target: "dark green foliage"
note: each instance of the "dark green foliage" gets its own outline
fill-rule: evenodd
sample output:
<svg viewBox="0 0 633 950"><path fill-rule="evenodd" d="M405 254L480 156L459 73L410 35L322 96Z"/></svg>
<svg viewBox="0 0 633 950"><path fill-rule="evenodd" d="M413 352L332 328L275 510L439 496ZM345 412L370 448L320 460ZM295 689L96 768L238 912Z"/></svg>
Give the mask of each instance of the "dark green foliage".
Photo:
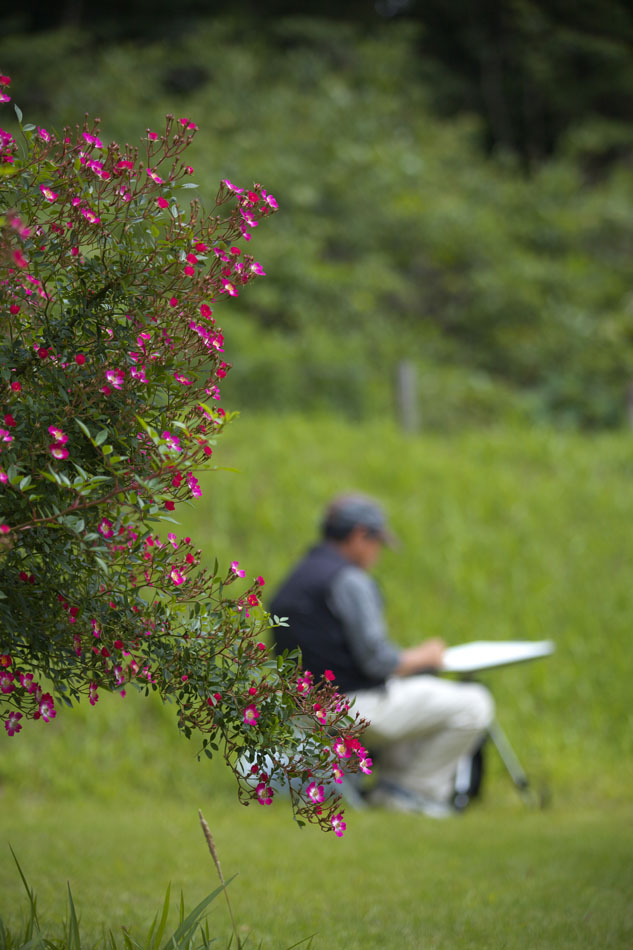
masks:
<svg viewBox="0 0 633 950"><path fill-rule="evenodd" d="M202 128L195 146L196 173L209 199L222 175L264 179L279 197L283 211L273 231L258 240L270 277L227 331L235 366L226 391L235 408L258 404L264 392L274 408L335 409L355 418L391 409L394 369L404 356L419 363L422 424L441 427L520 417L586 427L618 426L626 421L631 355L630 264L633 241L633 175L627 162L633 143L628 102L630 16L621 4L584 5L574 14L560 5L525 2L488 7L410 3L402 15L374 30L357 3L337 22L296 16L261 17L292 12L270 3L246 18L201 20L194 32L183 20L167 42L145 40L142 45L94 44L88 33L9 34L0 45L0 59L43 118L66 119L86 109L107 114L111 134L128 140L167 111L193 115ZM506 120L485 113L478 73L486 48L500 58L499 90ZM218 159L218 141L229 141L228 158ZM481 154L483 140L494 146L487 159Z"/></svg>
<svg viewBox="0 0 633 950"><path fill-rule="evenodd" d="M332 0L237 0L229 7L242 36L266 35L275 55L304 45L298 33L278 31L279 21L296 21L305 16L326 18L334 35L347 23L366 35L386 36L394 21L404 21L418 27L416 71L430 86L434 110L451 117L472 110L483 118L482 142L489 148L507 149L520 156L527 169L553 152L568 127L591 115L630 123L632 116L631 84L633 80L633 12L625 0L584 0L579 5L560 0L476 0L349 0L344 5ZM183 0L176 8L165 0L117 0L97 8L72 0L52 5L41 0L29 0L4 21L8 29L34 32L63 26L89 31L96 42L169 39L186 34L204 17L226 15L226 6L206 0ZM208 65L190 64L171 67L168 81L173 93L191 93L208 77ZM609 162L618 157L619 148L606 141L596 158ZM351 43L343 56L353 53Z"/></svg>

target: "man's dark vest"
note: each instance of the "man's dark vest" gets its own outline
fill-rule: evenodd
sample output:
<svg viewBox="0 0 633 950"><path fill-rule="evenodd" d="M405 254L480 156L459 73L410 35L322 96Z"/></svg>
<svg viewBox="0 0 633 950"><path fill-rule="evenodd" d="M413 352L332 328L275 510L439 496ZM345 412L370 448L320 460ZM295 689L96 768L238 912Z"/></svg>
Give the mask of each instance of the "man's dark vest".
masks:
<svg viewBox="0 0 633 950"><path fill-rule="evenodd" d="M301 649L303 669L310 671L318 681L327 668L334 673L336 684L343 693L376 687L382 683L366 676L354 660L346 641L343 624L328 607L328 593L337 574L351 563L330 544L324 543L312 549L290 574L276 594L269 607L270 613L280 618L288 618L289 627L275 627L275 650L279 654L285 650Z"/></svg>

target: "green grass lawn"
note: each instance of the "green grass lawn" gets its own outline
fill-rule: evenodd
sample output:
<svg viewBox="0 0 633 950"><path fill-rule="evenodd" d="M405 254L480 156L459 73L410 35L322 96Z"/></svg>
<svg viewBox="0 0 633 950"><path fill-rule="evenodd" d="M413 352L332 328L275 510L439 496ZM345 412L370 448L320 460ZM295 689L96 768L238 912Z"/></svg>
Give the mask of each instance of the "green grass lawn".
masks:
<svg viewBox="0 0 633 950"><path fill-rule="evenodd" d="M22 911L21 885L7 845L11 842L38 897L45 924L63 918L69 879L87 940L99 940L104 926L145 935L170 880L176 893L183 889L189 909L217 885L215 873L198 825L197 808L201 807L214 833L226 876L240 872L230 889L239 924L255 935L249 945L276 950L318 931L313 947L323 950L342 948L629 948L633 943L633 714L631 710L633 599L631 568L633 441L628 433L587 437L543 431L491 431L405 437L388 423L353 426L329 419L253 417L237 421L216 450L217 463L238 472L216 471L204 477L201 503L182 512L180 532L196 539L208 564L239 559L248 576L265 575L269 591L314 536L321 507L334 492L355 487L382 498L403 544L399 552L386 552L379 571L394 639L405 645L438 634L452 644L474 639L553 638L558 650L546 660L489 673L484 679L495 695L499 718L548 809L532 810L523 805L493 750L483 803L449 823L376 812L348 812L348 831L342 840L294 825L282 800L271 809L237 806L231 776L221 763L195 762L195 747L178 736L174 710L138 696L102 696L97 706L62 712L51 724L28 723L19 737L0 736L0 914L14 922ZM231 934L226 908L216 901L210 915L223 947Z"/></svg>
<svg viewBox="0 0 633 950"><path fill-rule="evenodd" d="M240 872L229 888L240 932L253 934L252 946L278 950L316 932L313 947L328 950L360 948L571 948L627 948L633 939L633 813L627 805L589 812L560 805L547 812L530 812L516 801L491 801L454 820L439 822L419 817L376 812L348 813L349 829L344 839L293 826L284 807L242 809L222 796L185 794L178 800L158 795L140 796L127 789L118 801L28 799L4 796L1 829L4 850L0 873L3 913L15 921L22 890L4 841L10 839L36 892L41 916L48 923L64 914L66 880L70 881L85 940L99 939L102 928L128 927L136 936L143 936L170 880L176 896L182 887L189 909L218 883L198 825L197 808L201 806L214 834L225 876ZM225 946L231 932L224 902L215 901L210 912L211 930Z"/></svg>

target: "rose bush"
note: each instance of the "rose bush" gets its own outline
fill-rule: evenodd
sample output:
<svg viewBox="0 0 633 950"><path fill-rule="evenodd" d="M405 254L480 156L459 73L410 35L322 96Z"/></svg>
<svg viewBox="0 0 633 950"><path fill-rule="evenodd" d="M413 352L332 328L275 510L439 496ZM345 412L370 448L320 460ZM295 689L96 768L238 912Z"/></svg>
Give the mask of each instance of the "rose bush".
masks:
<svg viewBox="0 0 633 950"><path fill-rule="evenodd" d="M191 119L168 116L164 132L147 130L138 147L102 143L98 120L57 133L24 123L18 107L19 138L0 128L0 302L2 313L0 344L0 696L5 732L17 736L26 720L49 721L84 696L94 705L101 690L150 689L175 702L179 725L185 736L201 736L200 755L221 751L237 775L240 799L269 805L280 782L289 787L294 813L340 835L345 827L334 789L345 769L366 768L368 759L359 738L364 723L351 717L333 682L314 683L309 675L297 671L294 657L271 657L264 641L271 620L260 607L263 577L247 583L236 559L226 569L201 567L201 551L191 538L156 530L179 506L200 496L199 472L211 465L216 440L231 417L219 404L221 383L229 369L214 311L265 272L249 251L253 231L278 208L275 199L259 183L245 189L223 180L210 213L196 199L182 207L182 191L196 187L185 154L197 130ZM2 75L0 100L9 103L10 78Z"/></svg>

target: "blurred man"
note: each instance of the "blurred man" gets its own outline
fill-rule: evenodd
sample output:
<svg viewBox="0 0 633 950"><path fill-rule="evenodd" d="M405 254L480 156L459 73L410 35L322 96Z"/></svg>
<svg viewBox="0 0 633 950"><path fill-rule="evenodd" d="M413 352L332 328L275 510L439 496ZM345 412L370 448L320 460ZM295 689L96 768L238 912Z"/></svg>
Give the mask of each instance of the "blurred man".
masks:
<svg viewBox="0 0 633 950"><path fill-rule="evenodd" d="M414 647L399 650L388 638L379 590L369 573L376 563L384 545L394 543L381 508L375 501L358 493L336 497L325 511L321 542L312 548L288 576L270 604L271 614L288 619L289 626L275 628L276 651L301 648L304 666L317 680L330 669L341 691L355 701L354 710L371 723L366 734L368 744L380 750L380 779L370 794L370 803L404 811L418 811L438 818L451 814L457 761L478 746L493 717L493 702L487 690L479 684L464 684L441 679L431 672L441 668L444 645L440 639L430 639Z"/></svg>

